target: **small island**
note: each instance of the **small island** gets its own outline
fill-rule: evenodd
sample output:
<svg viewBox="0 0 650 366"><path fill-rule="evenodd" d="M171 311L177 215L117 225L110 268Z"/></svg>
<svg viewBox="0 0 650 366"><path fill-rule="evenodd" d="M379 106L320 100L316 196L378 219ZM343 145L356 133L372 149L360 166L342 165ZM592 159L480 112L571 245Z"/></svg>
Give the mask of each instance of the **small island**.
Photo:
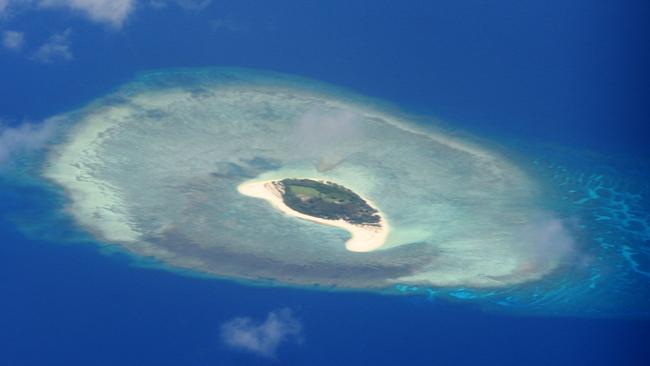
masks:
<svg viewBox="0 0 650 366"><path fill-rule="evenodd" d="M388 233L388 225L381 212L368 201L349 189L343 186L330 181L304 178L289 178L281 180L245 182L238 187L239 192L248 196L265 199L281 212L294 217L322 224L338 227L348 230L352 236L346 243L346 248L351 251L364 252L375 250L383 245Z"/></svg>
<svg viewBox="0 0 650 366"><path fill-rule="evenodd" d="M330 220L344 220L349 223L360 225L379 225L380 217L377 210L371 207L362 198L352 191L342 186L332 182L307 179L285 179L275 183L282 187L283 195L283 202L289 207L297 211L308 215Z"/></svg>

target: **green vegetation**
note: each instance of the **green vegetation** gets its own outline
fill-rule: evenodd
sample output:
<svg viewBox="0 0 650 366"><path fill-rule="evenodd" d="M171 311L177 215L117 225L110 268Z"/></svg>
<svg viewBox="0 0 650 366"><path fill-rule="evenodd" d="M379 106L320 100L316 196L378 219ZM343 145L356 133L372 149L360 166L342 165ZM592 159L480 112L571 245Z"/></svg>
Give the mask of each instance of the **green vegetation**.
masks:
<svg viewBox="0 0 650 366"><path fill-rule="evenodd" d="M299 212L320 218L333 220L342 219L353 224L378 225L380 219L378 212L367 204L362 198L352 191L340 185L330 182L320 182L308 179L285 179L279 182L284 188L283 202L289 207Z"/></svg>

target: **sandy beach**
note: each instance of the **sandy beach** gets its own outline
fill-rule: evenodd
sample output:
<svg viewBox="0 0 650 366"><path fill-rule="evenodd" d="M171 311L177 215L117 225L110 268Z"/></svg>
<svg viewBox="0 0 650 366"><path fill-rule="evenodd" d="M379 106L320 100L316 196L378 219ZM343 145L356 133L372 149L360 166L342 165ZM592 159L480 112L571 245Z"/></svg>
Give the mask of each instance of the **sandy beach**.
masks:
<svg viewBox="0 0 650 366"><path fill-rule="evenodd" d="M283 201L281 188L273 180L265 181L245 182L237 187L238 192L244 195L267 200L271 205L285 214L294 217L322 224L336 227L344 229L350 232L351 237L346 243L346 249L355 252L367 252L375 250L381 247L384 243L388 235L389 227L382 213L378 211L380 218L379 226L367 225L357 225L351 224L343 220L328 220L307 215L296 211L285 205ZM367 204L376 209L378 208L365 198L363 198Z"/></svg>

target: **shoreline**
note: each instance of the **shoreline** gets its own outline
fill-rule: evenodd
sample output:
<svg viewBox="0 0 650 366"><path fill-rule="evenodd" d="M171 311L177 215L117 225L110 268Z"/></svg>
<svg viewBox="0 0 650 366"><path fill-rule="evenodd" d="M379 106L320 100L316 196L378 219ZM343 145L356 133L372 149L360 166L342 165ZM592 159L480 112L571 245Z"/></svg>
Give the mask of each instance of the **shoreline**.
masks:
<svg viewBox="0 0 650 366"><path fill-rule="evenodd" d="M274 180L268 180L264 181L244 182L237 187L237 191L241 194L251 197L263 199L270 203L273 207L279 210L286 215L321 224L341 228L347 231L351 234L351 238L345 243L347 250L354 252L369 252L380 248L385 242L389 231L389 227L387 222L383 215L373 203L362 197L367 204L376 209L380 218L379 226L371 225L357 225L349 223L342 219L336 220L331 220L319 218L301 213L292 209L285 204L282 198L283 193L277 186Z"/></svg>

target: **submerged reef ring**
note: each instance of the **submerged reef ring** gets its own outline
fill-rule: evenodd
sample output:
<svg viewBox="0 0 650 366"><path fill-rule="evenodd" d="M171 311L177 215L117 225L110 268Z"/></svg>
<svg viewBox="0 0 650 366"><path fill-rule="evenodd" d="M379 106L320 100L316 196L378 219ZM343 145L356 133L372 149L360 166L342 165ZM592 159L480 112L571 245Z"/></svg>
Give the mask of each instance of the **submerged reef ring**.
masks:
<svg viewBox="0 0 650 366"><path fill-rule="evenodd" d="M144 74L110 95L66 116L72 126L64 139L51 152L43 175L63 187L71 200L67 209L80 225L102 240L120 245L135 254L152 257L170 265L238 279L269 279L288 284L380 289L400 285L500 287L539 279L557 269L567 252L547 249L550 243L571 241L561 223L539 208L540 192L535 182L508 159L484 147L449 136L429 126L422 126L373 100L314 81L277 74L238 69L218 68L159 71ZM263 200L241 194L242 184L304 177L338 184L366 200L390 225L390 230L379 231L380 241L350 241L350 232L333 226L287 216Z"/></svg>

